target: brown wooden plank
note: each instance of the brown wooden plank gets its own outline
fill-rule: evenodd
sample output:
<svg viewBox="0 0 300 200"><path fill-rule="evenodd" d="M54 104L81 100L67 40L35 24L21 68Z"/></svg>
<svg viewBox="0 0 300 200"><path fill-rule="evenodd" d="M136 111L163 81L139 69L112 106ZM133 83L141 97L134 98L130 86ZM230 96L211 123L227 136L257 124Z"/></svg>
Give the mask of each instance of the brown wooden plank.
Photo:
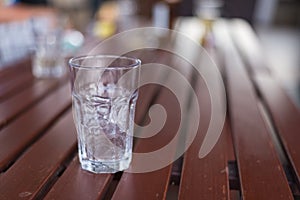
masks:
<svg viewBox="0 0 300 200"><path fill-rule="evenodd" d="M51 183L51 182L57 178L59 172L62 168L64 163L74 152L76 149L76 132L73 122L72 114L69 110L68 114L64 115L45 135L28 149L13 166L6 171L0 178L0 199L32 199L41 198L44 192Z"/></svg>
<svg viewBox="0 0 300 200"><path fill-rule="evenodd" d="M95 174L85 171L81 169L78 156L76 156L63 174L52 188L44 199L48 200L57 199L71 200L75 199L79 199L90 200L103 198L103 196L113 177L111 174Z"/></svg>
<svg viewBox="0 0 300 200"><path fill-rule="evenodd" d="M248 69L250 73L270 73L270 69L267 67L266 62L265 60L266 56L262 48L261 47L260 42L254 31L250 25L249 23L244 20L240 19L234 19L229 22L231 27L230 32L231 38L234 44L238 50L240 55L243 59L247 66L251 66L251 69L247 68Z"/></svg>
<svg viewBox="0 0 300 200"><path fill-rule="evenodd" d="M300 118L300 113L295 105L287 95L276 80L267 74L256 74L254 77L256 83L267 106L268 107L276 128L284 146L287 154L295 170L297 177L298 181L300 181L300 148L299 144L300 136L300 124L299 126Z"/></svg>
<svg viewBox="0 0 300 200"><path fill-rule="evenodd" d="M211 118L211 107L210 96L207 88L202 78L198 76L197 84L195 89L199 103L201 120L199 122L199 128L196 136L188 150L184 155L183 165L179 193L179 199L229 199L229 191L228 168L227 164L229 156L227 152L231 152L232 156L233 147L227 143L230 136L228 123L226 123L222 133L217 143L209 154L200 159L198 155L205 135L206 135L209 122ZM194 119L191 119L189 124L194 123Z"/></svg>
<svg viewBox="0 0 300 200"><path fill-rule="evenodd" d="M224 126L225 126L222 134L220 140L226 143L226 150L225 148L227 158L227 162L226 164L228 172L227 172L229 177L228 178L230 188L229 195L231 200L235 199L236 200L240 199L240 196L241 192L239 187L238 172L234 170L234 174L238 176L232 176L230 171L236 169L229 169L228 163L236 163L236 157L234 152L234 148L232 138L232 134L228 115L227 118ZM227 79L225 71L225 61L224 63L225 56L223 52L222 51L223 35L222 30L220 30L218 26L214 24L213 22L211 32L212 30L212 35L213 39L212 40L213 44L209 47L214 49L212 50L213 54L209 53L217 65L222 75L224 83L225 85L225 80Z"/></svg>
<svg viewBox="0 0 300 200"><path fill-rule="evenodd" d="M166 196L167 189L169 182L169 178L171 173L172 165L168 165L162 169L146 173L138 173L134 174L125 172L122 177L120 181L112 199L141 199L145 198L152 199L164 199ZM158 99L156 103L163 104L168 114L168 118L164 127L159 133L154 136L150 138L144 139L139 139L139 140L135 148L135 152L150 152L156 149L158 149L167 144L173 137L178 128L177 124L179 123L180 119L180 115L175 114L180 112L176 106L178 106L174 96L173 97L169 90L163 89L161 95ZM133 163L135 159L133 156Z"/></svg>
<svg viewBox="0 0 300 200"><path fill-rule="evenodd" d="M198 76L195 89L199 103L200 113L201 118L199 122L199 128L196 137L186 153L184 155L183 165L179 193L179 199L229 199L230 193L229 189L228 170L228 159L234 159L233 147L231 140L231 136L228 122L226 122L224 129L217 143L209 154L205 157L200 159L198 155L205 135L206 135L209 122L211 118L211 107L210 96L206 85L204 82L202 77ZM217 64L219 64L221 60L214 43L214 40L203 38L202 41L206 41L203 45L213 61ZM192 18L185 18L185 22L189 23L193 23L193 28L201 29L205 26ZM193 116L189 124L194 123ZM210 37L212 36L205 35L202 37ZM222 70L222 65L219 66Z"/></svg>
<svg viewBox="0 0 300 200"><path fill-rule="evenodd" d="M228 123L226 123L223 132L218 141L218 142L207 156L201 159L198 158L199 149L202 143L203 139L203 134L198 134L195 139L189 150L185 153L181 179L180 188L179 199L229 199L230 192L229 191L229 187L227 159L228 159L226 152L227 150L226 135L228 131Z"/></svg>
<svg viewBox="0 0 300 200"><path fill-rule="evenodd" d="M247 74L245 67L229 38L230 38L228 33L229 25L219 24L224 29L228 31L224 33L224 42L223 44L225 56L228 94L230 116L234 141L234 145L237 158L242 194L242 199L293 199L290 189L285 176L284 172L274 148L270 134L265 125L257 104L256 95L252 84Z"/></svg>
<svg viewBox="0 0 300 200"><path fill-rule="evenodd" d="M5 81L9 80L10 79L17 74L21 74L25 72L30 72L31 70L31 60L28 58L23 59L25 60L21 60L11 64L7 66L4 66L4 68L0 69L0 84Z"/></svg>
<svg viewBox="0 0 300 200"><path fill-rule="evenodd" d="M16 93L27 87L34 82L34 78L31 72L27 72L19 74L18 74L14 76L10 79L0 84L0 101L2 101Z"/></svg>
<svg viewBox="0 0 300 200"><path fill-rule="evenodd" d="M160 85L154 84L148 84L139 88L139 97L137 101L135 116L135 121L137 124L141 124L145 118L145 114L148 110L150 105L158 93L161 87ZM130 52L127 56L135 57L140 59L142 63L142 65L146 65L147 63L148 67L147 68L151 67L151 63L167 63L168 61L168 53L157 49L147 50L139 50L132 52ZM155 80L160 80L164 78L165 78L166 74L163 74L158 71L154 70L152 70L151 69L151 73L146 73L150 71L150 69L146 71L144 67L141 68L140 77L141 75L140 80L146 80L150 79L154 81Z"/></svg>
<svg viewBox="0 0 300 200"><path fill-rule="evenodd" d="M211 28L211 33L210 37L212 37L213 38L209 40L210 44L203 46L207 51L209 55L218 68L220 73L222 77L223 84L225 84L226 77L225 70L224 53L222 53L222 47L219 46L222 45L223 35L221 31L217 29L214 23L212 23ZM232 139L231 128L228 121L227 122L226 120L226 127L227 131L224 131L225 138L227 143L226 148L228 161L234 161L236 160L233 147L233 143ZM228 120L228 115L226 119L227 121Z"/></svg>
<svg viewBox="0 0 300 200"><path fill-rule="evenodd" d="M44 129L48 127L51 122L64 110L71 105L70 88L69 84L64 84L64 85L46 98L41 101L29 110L22 114L21 116L5 127L0 131L0 144L1 148L0 155L0 171L4 170L9 164L15 160L18 155L41 133Z"/></svg>
<svg viewBox="0 0 300 200"><path fill-rule="evenodd" d="M41 81L36 81L32 86L18 93L12 97L1 103L0 104L0 127L5 124L19 113L48 94L57 86L58 86L58 81L52 80L39 80Z"/></svg>

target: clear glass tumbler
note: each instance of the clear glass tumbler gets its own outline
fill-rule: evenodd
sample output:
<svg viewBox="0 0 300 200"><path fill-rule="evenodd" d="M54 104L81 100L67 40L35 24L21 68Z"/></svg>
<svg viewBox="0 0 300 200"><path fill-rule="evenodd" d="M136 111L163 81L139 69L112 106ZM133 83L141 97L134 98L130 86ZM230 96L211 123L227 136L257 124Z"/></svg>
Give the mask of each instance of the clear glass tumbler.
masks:
<svg viewBox="0 0 300 200"><path fill-rule="evenodd" d="M33 62L32 71L34 76L38 78L57 78L62 76L65 74L66 70L62 47L62 43L61 39L62 39L61 33L57 32L50 32L52 33L48 33L38 36L37 41L37 43L35 53L33 57Z"/></svg>
<svg viewBox="0 0 300 200"><path fill-rule="evenodd" d="M113 173L127 169L131 163L135 108L138 95L138 86L141 61L138 59L120 56L102 55L96 56L84 56L72 58L69 63L71 70L72 96L74 123L75 122L78 138L79 158L83 169L96 173Z"/></svg>

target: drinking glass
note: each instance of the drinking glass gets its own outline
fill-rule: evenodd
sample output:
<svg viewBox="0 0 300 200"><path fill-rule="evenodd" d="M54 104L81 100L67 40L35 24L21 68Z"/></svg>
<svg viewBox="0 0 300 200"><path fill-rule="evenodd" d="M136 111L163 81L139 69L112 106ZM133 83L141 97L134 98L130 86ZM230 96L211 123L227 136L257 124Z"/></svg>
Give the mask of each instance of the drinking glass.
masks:
<svg viewBox="0 0 300 200"><path fill-rule="evenodd" d="M94 56L84 56L72 58L69 62L71 73L72 92L73 114L75 124L77 130L79 158L83 169L96 173L113 173L127 169L131 163L135 108L138 95L138 86L141 62L139 59L120 56L104 55L96 55Z"/></svg>
<svg viewBox="0 0 300 200"><path fill-rule="evenodd" d="M37 41L36 49L33 58L33 62L32 71L34 76L38 78L49 78L56 77L56 78L60 77L64 75L66 71L65 63L63 55L62 44L62 36L60 32L49 32L38 36Z"/></svg>

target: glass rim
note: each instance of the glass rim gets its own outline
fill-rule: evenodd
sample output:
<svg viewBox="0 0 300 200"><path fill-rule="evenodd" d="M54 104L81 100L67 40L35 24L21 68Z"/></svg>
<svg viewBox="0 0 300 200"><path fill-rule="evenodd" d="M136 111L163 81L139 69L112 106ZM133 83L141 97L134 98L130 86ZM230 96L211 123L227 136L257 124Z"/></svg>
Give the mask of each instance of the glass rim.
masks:
<svg viewBox="0 0 300 200"><path fill-rule="evenodd" d="M83 55L81 56L77 56L70 59L68 63L71 68L84 69L101 69L118 70L131 69L139 67L141 64L141 60L137 58L124 56L112 55ZM133 63L125 66L114 66L107 68L109 67L91 66L85 66L81 64L75 63L75 61L80 61L86 59L99 59L99 58L103 59L104 58L118 59L127 60L133 61Z"/></svg>

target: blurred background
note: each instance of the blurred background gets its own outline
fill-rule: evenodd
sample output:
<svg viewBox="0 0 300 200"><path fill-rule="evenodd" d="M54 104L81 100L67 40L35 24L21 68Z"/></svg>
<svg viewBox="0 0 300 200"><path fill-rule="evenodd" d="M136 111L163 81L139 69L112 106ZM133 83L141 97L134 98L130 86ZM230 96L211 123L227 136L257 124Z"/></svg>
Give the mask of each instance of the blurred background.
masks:
<svg viewBox="0 0 300 200"><path fill-rule="evenodd" d="M209 6L217 7L217 11L216 15L228 18L241 18L247 20L253 27L258 36L267 59L267 63L287 90L290 95L297 99L299 106L300 104L300 35L300 0L225 0L221 1L215 0L119 0L112 1L108 0L0 0L0 68L6 67L10 63L27 56L34 50L37 35L52 29L71 30L73 34L68 34L65 38L65 47L68 53L79 48L83 41L77 42L83 38L79 33L86 35L92 35L102 39L111 35L116 32L140 26L141 24L173 28L175 17L186 16L192 16L199 15L200 6L203 1L210 2Z"/></svg>

